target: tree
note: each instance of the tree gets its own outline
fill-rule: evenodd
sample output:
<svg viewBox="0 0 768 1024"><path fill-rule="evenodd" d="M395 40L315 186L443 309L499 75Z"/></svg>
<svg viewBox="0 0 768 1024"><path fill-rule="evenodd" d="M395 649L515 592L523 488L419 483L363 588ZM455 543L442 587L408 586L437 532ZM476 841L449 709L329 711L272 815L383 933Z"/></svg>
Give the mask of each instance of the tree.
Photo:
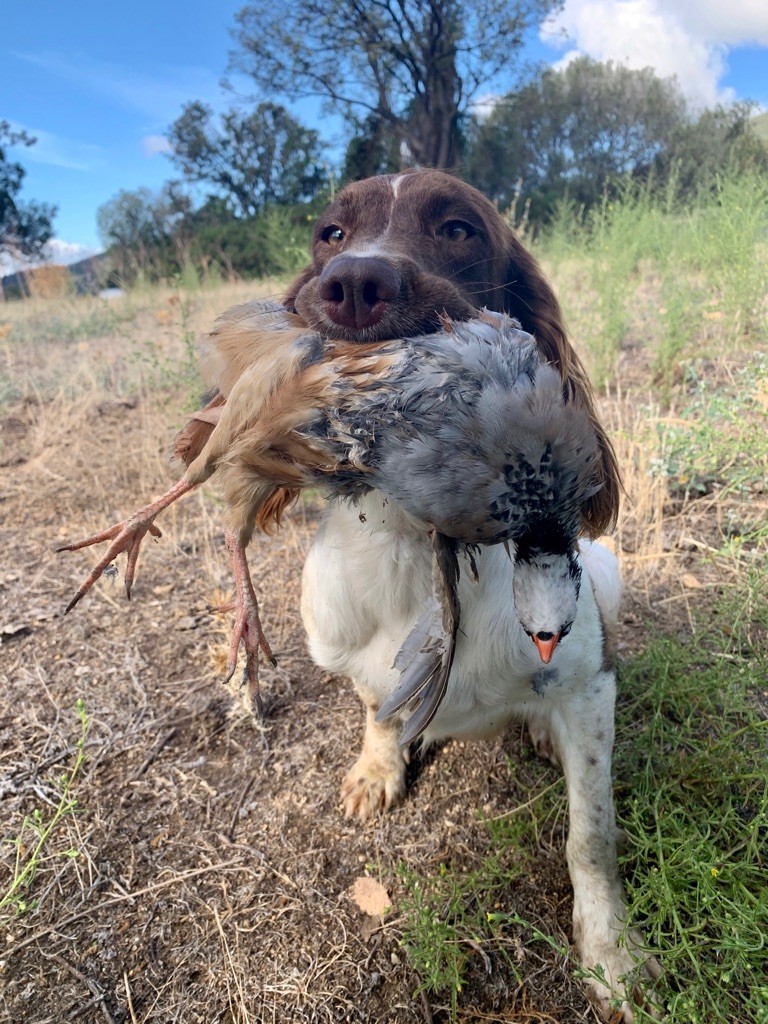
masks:
<svg viewBox="0 0 768 1024"><path fill-rule="evenodd" d="M347 144L342 171L342 181L360 180L379 174L396 172L400 166L400 146L389 125L378 115L374 113L368 115L357 128L356 133Z"/></svg>
<svg viewBox="0 0 768 1024"><path fill-rule="evenodd" d="M197 100L188 104L169 130L168 137L172 147L171 158L189 181L207 183L231 202L236 213L244 217L252 216L269 203L291 204L312 199L323 184L324 176L320 154L320 140L317 132L304 127L281 106L264 102L245 115L233 110L223 115L219 129L214 124L213 110Z"/></svg>
<svg viewBox="0 0 768 1024"><path fill-rule="evenodd" d="M517 187L530 202L533 220L545 219L557 202L567 195L575 203L589 206L599 199L608 183L624 174L644 175L668 147L670 138L688 122L686 103L674 79L660 79L650 68L635 70L611 62L601 63L582 56L559 71L547 69L525 87L502 98L485 121L475 123L465 170L468 179L504 206L508 206Z"/></svg>
<svg viewBox="0 0 768 1024"><path fill-rule="evenodd" d="M178 183L170 182L157 194L145 187L134 191L123 190L97 210L97 224L102 241L109 252L120 280L130 284L140 272L158 277L168 261L169 252L174 254L176 263L181 262L188 243L185 227L191 206L189 199L179 188Z"/></svg>
<svg viewBox="0 0 768 1024"><path fill-rule="evenodd" d="M387 125L400 146L401 160L437 167L452 166L458 154L461 122L481 86L501 74L510 76L526 30L557 6L555 0L307 0L293 5L277 5L271 0L258 0L243 7L237 16L239 50L233 55L231 68L248 73L268 95L282 94L292 98L320 96L328 108L359 124L369 113Z"/></svg>
<svg viewBox="0 0 768 1024"><path fill-rule="evenodd" d="M754 130L754 108L751 103L743 102L727 107L721 105L702 111L698 117L682 124L670 135L665 148L657 157L654 166L654 173L662 182L673 176L678 193L683 196L694 194L699 188L711 186L718 174L731 170L758 170L768 174L768 146Z"/></svg>
<svg viewBox="0 0 768 1024"><path fill-rule="evenodd" d="M37 141L25 132L13 130L7 121L0 121L0 254L7 253L15 257L30 258L40 258L45 243L52 237L52 221L57 209L50 204L35 202L23 202L18 198L26 172L20 163L10 160L5 146L32 145Z"/></svg>

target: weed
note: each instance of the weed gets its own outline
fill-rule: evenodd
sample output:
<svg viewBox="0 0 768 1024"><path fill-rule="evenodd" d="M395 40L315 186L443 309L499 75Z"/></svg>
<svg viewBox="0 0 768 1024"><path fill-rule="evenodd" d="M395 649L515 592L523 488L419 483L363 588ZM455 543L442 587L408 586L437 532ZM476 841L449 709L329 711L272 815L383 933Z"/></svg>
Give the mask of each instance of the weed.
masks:
<svg viewBox="0 0 768 1024"><path fill-rule="evenodd" d="M759 596L768 582L768 565L752 573L743 593L725 593L692 640L658 639L622 670L617 727L616 771L619 816L630 837L631 847L623 870L628 883L630 922L641 922L647 941L659 952L665 972L660 988L670 1024L701 1024L768 1020L768 995L764 972L768 926L768 889L764 849L768 831L768 780L766 776L766 720L756 712L754 696L768 675L765 639L768 629L768 610Z"/></svg>
<svg viewBox="0 0 768 1024"><path fill-rule="evenodd" d="M684 358L730 349L747 339L754 348L768 340L764 302L768 283L768 266L762 254L768 228L768 184L762 175L748 173L722 176L714 189L703 192L690 206L679 203L674 180L662 191L655 190L652 182L641 185L628 181L619 197L592 210L586 217L567 203L560 205L548 234L540 241L541 255L552 265L567 317L577 337L585 343L597 383L610 379L623 346L635 335L650 352L653 371L668 397Z"/></svg>
<svg viewBox="0 0 768 1024"><path fill-rule="evenodd" d="M666 477L670 495L684 501L717 492L719 499L733 497L743 500L744 512L739 515L735 509L726 509L722 528L732 555L749 548L762 547L768 539L768 527L759 506L752 510L752 503L764 492L768 475L768 434L761 428L768 391L768 364L765 359L757 359L733 373L730 387L713 385L706 377L697 374L695 364L688 368L689 397L679 413L657 421L662 456L655 469Z"/></svg>
<svg viewBox="0 0 768 1024"><path fill-rule="evenodd" d="M54 831L65 816L74 813L77 803L72 793L75 781L86 759L84 749L90 725L90 721L82 700L77 700L76 710L80 725L80 734L76 744L75 758L71 769L58 779L58 800L50 817L46 819L44 811L38 808L24 818L17 838L9 840L16 848L12 879L8 888L0 898L0 912L13 908L19 915L34 908L35 904L28 895L41 863L50 856L76 857L78 853L73 849L49 855L47 849Z"/></svg>
<svg viewBox="0 0 768 1024"><path fill-rule="evenodd" d="M529 816L533 807L537 808L537 822L557 813L562 806L563 783L559 781L543 787L515 813L487 820L489 847L479 865L472 870L459 873L443 863L436 872L421 874L403 865L398 873L406 895L398 902L398 910L404 917L402 944L421 980L421 991L449 995L452 1021L456 1019L459 999L472 959L480 957L488 974L493 970L493 960L503 962L518 984L522 984L515 955L515 939L523 928L536 941L543 940L562 951L555 941L514 912L505 912L506 894L515 882L526 874L536 847L536 827L532 828Z"/></svg>

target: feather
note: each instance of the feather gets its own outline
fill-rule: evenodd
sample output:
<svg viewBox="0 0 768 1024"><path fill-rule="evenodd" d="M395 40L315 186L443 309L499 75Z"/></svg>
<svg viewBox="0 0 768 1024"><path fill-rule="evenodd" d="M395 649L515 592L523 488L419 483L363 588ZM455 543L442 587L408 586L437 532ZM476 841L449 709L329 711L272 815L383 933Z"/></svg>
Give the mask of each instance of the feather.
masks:
<svg viewBox="0 0 768 1024"><path fill-rule="evenodd" d="M460 619L460 609L457 592L459 573L456 542L434 531L432 537L432 573L433 591L428 608L419 619L400 648L393 666L401 672L401 677L396 687L377 712L376 720L380 722L391 720L410 703L414 705L412 713L406 722L400 736L400 744L406 746L420 735L432 720L446 692L453 662Z"/></svg>

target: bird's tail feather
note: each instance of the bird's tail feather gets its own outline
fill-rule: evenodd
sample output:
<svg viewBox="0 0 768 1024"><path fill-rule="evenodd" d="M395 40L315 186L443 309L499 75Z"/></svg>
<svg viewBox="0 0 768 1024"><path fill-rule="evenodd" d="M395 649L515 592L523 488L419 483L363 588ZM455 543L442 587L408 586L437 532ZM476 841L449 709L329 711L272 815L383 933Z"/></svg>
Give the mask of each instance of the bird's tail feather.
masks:
<svg viewBox="0 0 768 1024"><path fill-rule="evenodd" d="M434 717L446 691L453 662L460 617L457 590L459 571L456 549L456 542L435 531L433 535L433 593L429 605L406 638L394 661L394 667L402 673L399 683L381 707L377 715L377 721L385 721L393 718L410 703L414 704L413 712L405 723L399 741L403 747L415 740L427 727Z"/></svg>

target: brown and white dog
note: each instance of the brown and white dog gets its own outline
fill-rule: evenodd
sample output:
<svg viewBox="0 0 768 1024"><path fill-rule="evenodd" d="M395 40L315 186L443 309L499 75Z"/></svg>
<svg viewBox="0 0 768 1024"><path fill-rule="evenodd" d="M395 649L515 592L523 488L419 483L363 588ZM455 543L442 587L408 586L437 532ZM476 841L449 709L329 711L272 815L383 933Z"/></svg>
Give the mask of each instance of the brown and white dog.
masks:
<svg viewBox="0 0 768 1024"><path fill-rule="evenodd" d="M615 687L612 642L620 595L617 563L605 547L586 541L580 546L585 577L572 630L545 666L513 613L512 563L501 546L484 548L477 556L478 582L464 572L460 581L462 630L446 696L425 735L426 743L448 737L479 737L499 731L513 718L525 719L538 751L563 765L569 804L568 863L574 891L573 932L584 968L604 971L605 985L595 977L587 985L607 1015L618 996L624 1022L634 1019L628 999L637 983L639 937L624 932L625 909L617 867L611 773ZM615 521L620 485L612 448L597 420L587 377L567 338L558 302L537 264L486 198L453 176L431 169L369 179L347 186L318 220L313 237L312 262L292 284L284 304L321 333L362 342L439 330L441 312L457 320L471 318L480 306L516 316L590 411L600 439L603 485L585 513L587 531L595 538ZM312 546L304 571L302 612L313 657L323 669L350 676L368 711L361 753L341 787L346 814L364 819L387 808L405 793L405 759L398 742L398 722L377 723L376 712L398 681L393 659L431 594L431 550L427 528L372 491L357 508L342 502L332 504ZM654 960L644 970L656 974Z"/></svg>

